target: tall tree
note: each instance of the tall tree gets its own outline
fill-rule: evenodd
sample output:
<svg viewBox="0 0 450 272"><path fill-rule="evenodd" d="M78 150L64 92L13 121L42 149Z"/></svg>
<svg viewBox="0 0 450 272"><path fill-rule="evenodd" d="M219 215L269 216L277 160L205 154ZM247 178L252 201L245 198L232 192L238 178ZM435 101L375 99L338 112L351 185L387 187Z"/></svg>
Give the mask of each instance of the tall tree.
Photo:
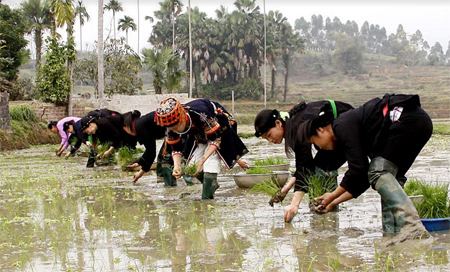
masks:
<svg viewBox="0 0 450 272"><path fill-rule="evenodd" d="M97 60L97 64L98 88L98 92L99 106L103 108L104 88L104 56L103 58L104 53L103 30L103 0L98 0L98 41Z"/></svg>
<svg viewBox="0 0 450 272"><path fill-rule="evenodd" d="M282 36L282 40L283 42L281 46L282 52L282 57L285 70L284 87L284 102L286 102L288 90L288 82L291 62L292 62L296 52L303 53L305 49L304 42L297 33L295 33L290 24L287 22L281 32Z"/></svg>
<svg viewBox="0 0 450 272"><path fill-rule="evenodd" d="M134 19L129 16L127 16L125 15L123 19L119 19L118 28L118 30L124 30L126 33L126 42L128 45L128 30L131 29L132 31L136 31L137 27L135 23L134 24Z"/></svg>
<svg viewBox="0 0 450 272"><path fill-rule="evenodd" d="M172 29L172 49L175 50L175 25L176 17L181 13L182 9L182 4L180 0L165 0L162 5L165 11L171 15Z"/></svg>
<svg viewBox="0 0 450 272"><path fill-rule="evenodd" d="M34 36L36 55L36 72L39 68L41 63L42 50L43 36L43 31L49 28L51 22L50 11L49 6L47 1L35 0L29 0L21 3L21 7L22 11L25 16L30 22L31 27L30 31L34 32Z"/></svg>
<svg viewBox="0 0 450 272"><path fill-rule="evenodd" d="M268 19L267 44L267 59L268 63L271 67L271 88L270 97L273 98L275 97L275 93L277 64L279 57L282 53L281 46L282 42L282 36L281 34L284 28L287 21L287 18L282 15L279 11L269 11L268 15Z"/></svg>
<svg viewBox="0 0 450 272"><path fill-rule="evenodd" d="M116 0L110 0L110 2L104 6L104 9L113 12L113 23L114 35L114 39L116 39L116 32L115 21L116 23L115 16L116 12L118 12L123 11L123 10L122 6L120 2Z"/></svg>
<svg viewBox="0 0 450 272"><path fill-rule="evenodd" d="M25 53L25 49L27 42L24 36L27 30L26 20L25 19L20 11L12 9L7 5L0 4L0 47L2 48L0 52L0 89L3 89L2 79L9 81L16 81L19 72L18 68L22 63L22 57Z"/></svg>
<svg viewBox="0 0 450 272"><path fill-rule="evenodd" d="M73 27L75 20L76 16L74 7L73 0L50 0L50 8L55 20L56 26L58 27L62 27L65 25L67 28L67 64L69 75L70 80L69 80L68 113L70 115L72 115L72 110L73 106L72 99L72 90L73 86L72 82L73 74L73 62L76 57L74 38L73 32L74 33Z"/></svg>
<svg viewBox="0 0 450 272"><path fill-rule="evenodd" d="M87 11L85 6L83 5L83 1L81 0L79 0L77 4L78 4L75 8L75 14L78 16L80 24L80 52L82 52L83 43L82 42L82 28L85 22L86 21L84 20L89 21L90 17Z"/></svg>

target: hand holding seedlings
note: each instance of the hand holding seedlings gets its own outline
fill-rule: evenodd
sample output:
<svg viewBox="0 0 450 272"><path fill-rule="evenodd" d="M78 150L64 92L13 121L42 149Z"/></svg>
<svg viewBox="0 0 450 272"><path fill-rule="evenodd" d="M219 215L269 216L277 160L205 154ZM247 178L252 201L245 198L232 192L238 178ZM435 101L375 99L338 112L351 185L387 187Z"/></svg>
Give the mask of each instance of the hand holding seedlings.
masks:
<svg viewBox="0 0 450 272"><path fill-rule="evenodd" d="M172 175L173 176L177 179L181 178L182 175L181 166L179 165L175 166L174 166L173 170Z"/></svg>
<svg viewBox="0 0 450 272"><path fill-rule="evenodd" d="M269 205L273 207L273 203L278 203L283 201L289 191L295 184L296 179L295 177L291 177L287 183L280 189L275 193L269 201Z"/></svg>

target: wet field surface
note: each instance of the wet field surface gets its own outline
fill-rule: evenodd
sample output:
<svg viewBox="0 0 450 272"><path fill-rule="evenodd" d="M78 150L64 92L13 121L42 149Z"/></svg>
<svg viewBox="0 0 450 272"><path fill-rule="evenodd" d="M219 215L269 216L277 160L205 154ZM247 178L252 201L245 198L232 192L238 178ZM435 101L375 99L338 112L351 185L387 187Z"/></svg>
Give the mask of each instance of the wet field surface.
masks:
<svg viewBox="0 0 450 272"><path fill-rule="evenodd" d="M387 248L380 246L388 238L383 237L381 225L380 198L371 188L359 198L340 205L339 211L321 215L310 213L306 198L302 203L298 214L289 225L283 222L283 209L291 200L292 192L285 200L283 205L277 204L272 208L268 204L269 197L260 193L251 193L236 186L231 174L225 172L218 177L220 186L213 200L201 200L201 183L189 187L180 179L177 187L165 188L162 183L157 183L155 173L143 176L136 185L131 182L133 173L120 171L120 166L85 168L86 157L75 157L67 160L54 156L55 146L39 146L28 149L0 154L0 271L450 271L450 231L432 232L433 240L407 242ZM438 136L432 138L406 176L432 182L450 182L450 156L449 137ZM244 157L248 162L265 157L277 155L284 156L284 146L270 144L265 141L252 138L243 140L251 152Z"/></svg>

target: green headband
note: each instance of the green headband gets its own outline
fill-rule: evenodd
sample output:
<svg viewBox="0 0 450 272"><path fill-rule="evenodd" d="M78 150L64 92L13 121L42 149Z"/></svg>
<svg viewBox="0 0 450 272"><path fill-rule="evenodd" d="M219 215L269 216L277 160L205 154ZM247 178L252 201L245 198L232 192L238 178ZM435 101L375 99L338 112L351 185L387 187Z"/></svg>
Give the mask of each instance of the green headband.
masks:
<svg viewBox="0 0 450 272"><path fill-rule="evenodd" d="M337 119L337 112L336 105L334 100L326 100L330 102L332 109L334 118Z"/></svg>

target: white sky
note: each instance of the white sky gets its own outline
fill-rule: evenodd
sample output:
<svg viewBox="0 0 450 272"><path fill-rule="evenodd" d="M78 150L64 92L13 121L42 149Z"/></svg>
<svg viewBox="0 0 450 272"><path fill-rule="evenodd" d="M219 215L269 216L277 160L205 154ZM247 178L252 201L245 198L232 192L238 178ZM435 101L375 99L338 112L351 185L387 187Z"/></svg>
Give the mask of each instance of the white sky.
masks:
<svg viewBox="0 0 450 272"><path fill-rule="evenodd" d="M397 26L401 23L407 34L413 34L419 29L422 33L424 39L432 46L438 41L446 52L450 38L450 0L265 0L266 12L270 10L279 10L290 22L294 26L295 20L303 16L309 22L312 15L322 15L325 21L326 17L333 19L336 15L344 23L348 20L355 21L360 29L365 21L386 28L387 34L396 33ZM159 9L159 0L119 0L122 4L124 11L116 14L116 28L118 20L126 15L131 16L137 24L138 10L137 3L139 2L140 41L139 43L140 49L151 46L147 41L151 31L151 24L143 18L147 15L154 17L154 11ZM83 26L83 50L92 49L97 36L98 0L83 0L91 19ZM211 17L215 17L215 10L222 5L228 8L229 13L235 9L234 4L235 0L191 0L191 7L197 6ZM105 38L109 31L113 37L112 22L112 12L105 11L104 18ZM136 51L138 46L138 33L129 31L129 43ZM16 8L20 7L21 0L3 0L2 2ZM75 28L75 40L78 50L80 41L78 19ZM263 13L263 0L257 0L256 4L260 6ZM184 5L183 12L187 10L188 0L182 0ZM117 30L117 37L125 36L125 32ZM103 0L105 5L110 0ZM64 35L64 31L60 30L60 34Z"/></svg>

